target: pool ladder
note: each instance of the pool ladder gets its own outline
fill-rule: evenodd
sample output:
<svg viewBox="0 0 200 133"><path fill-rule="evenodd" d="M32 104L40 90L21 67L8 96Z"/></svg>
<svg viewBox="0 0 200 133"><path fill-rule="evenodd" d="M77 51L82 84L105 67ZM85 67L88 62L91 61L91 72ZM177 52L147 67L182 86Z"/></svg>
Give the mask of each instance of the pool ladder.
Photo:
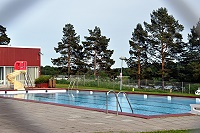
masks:
<svg viewBox="0 0 200 133"><path fill-rule="evenodd" d="M71 94L72 97L73 97L72 90L74 88L74 85L75 85L75 81L70 81L70 83L68 87L68 94L70 96L70 94ZM70 87L72 87L70 88ZM71 93L69 94L69 93Z"/></svg>
<svg viewBox="0 0 200 133"><path fill-rule="evenodd" d="M115 96L116 100L116 115L118 115L118 106L119 106L121 113L122 111L122 109L120 103L118 99L118 95L121 93L123 93L124 94L129 105L132 112L133 114L133 109L128 98L127 94L126 93L121 91L116 94L115 91L111 90L107 92L106 95L106 113L108 113L108 96L110 92L113 92Z"/></svg>

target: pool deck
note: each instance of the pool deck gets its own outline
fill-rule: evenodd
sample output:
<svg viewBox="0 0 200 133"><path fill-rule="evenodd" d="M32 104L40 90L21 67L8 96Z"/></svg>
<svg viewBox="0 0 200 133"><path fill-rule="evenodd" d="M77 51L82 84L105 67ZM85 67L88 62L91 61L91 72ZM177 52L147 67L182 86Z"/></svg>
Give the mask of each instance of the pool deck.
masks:
<svg viewBox="0 0 200 133"><path fill-rule="evenodd" d="M121 115L116 116L115 114L105 114L104 112L100 112L67 107L51 105L52 104L45 104L34 102L28 102L19 100L15 100L7 98L0 98L0 129L1 133L74 133L81 132L79 133L108 132L142 132L149 131L166 130L189 129L200 129L200 116L195 115L187 116L171 117L167 117L148 119L127 116Z"/></svg>

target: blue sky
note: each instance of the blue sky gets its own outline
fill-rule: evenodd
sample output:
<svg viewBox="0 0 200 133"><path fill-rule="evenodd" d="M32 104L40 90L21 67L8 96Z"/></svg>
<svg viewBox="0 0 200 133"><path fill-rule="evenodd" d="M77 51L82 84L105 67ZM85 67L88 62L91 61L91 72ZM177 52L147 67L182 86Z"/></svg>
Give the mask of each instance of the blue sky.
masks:
<svg viewBox="0 0 200 133"><path fill-rule="evenodd" d="M129 0L0 0L0 24L7 28L7 34L11 39L11 46L29 46L40 47L43 54L41 63L43 66L48 65L52 66L51 59L59 57L59 54L55 54L54 48L61 39L63 34L62 29L64 25L69 23L74 25L77 34L81 36L81 41L84 41L84 36L89 36L88 29L92 29L96 26L100 27L103 35L111 39L108 48L115 51L112 57L115 61L113 68L121 67L121 62L119 58L122 56L129 57L129 42L133 30L138 23L150 22L150 14L154 10L156 10L161 7L165 7L168 9L168 13L174 16L177 21L185 27L183 34L184 40L186 40L191 27L197 23L200 17L200 4L199 0ZM125 62L123 67L126 67Z"/></svg>

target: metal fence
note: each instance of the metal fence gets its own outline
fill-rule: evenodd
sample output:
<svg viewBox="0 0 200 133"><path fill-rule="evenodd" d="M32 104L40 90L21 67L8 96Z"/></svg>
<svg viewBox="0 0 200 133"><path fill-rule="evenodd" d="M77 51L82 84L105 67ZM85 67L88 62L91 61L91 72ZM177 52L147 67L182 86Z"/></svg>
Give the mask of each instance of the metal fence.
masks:
<svg viewBox="0 0 200 133"><path fill-rule="evenodd" d="M162 87L162 81L156 81L150 80L144 79L146 80L141 80L140 83L141 87L139 89L138 86L138 82L139 81L130 79L127 77L123 77L122 80L122 90L125 89L132 90L133 88L136 89L151 90L158 91L160 90L165 91L176 92L187 93L191 94L190 93L194 94L196 90L200 87L200 84L198 83L179 82L175 82L165 81L164 84L164 90ZM120 78L110 79L112 78L98 77L94 78L94 76L76 75L71 75L68 80L68 81L72 81L72 80L76 81L76 86L83 86L98 87L112 89L120 89Z"/></svg>

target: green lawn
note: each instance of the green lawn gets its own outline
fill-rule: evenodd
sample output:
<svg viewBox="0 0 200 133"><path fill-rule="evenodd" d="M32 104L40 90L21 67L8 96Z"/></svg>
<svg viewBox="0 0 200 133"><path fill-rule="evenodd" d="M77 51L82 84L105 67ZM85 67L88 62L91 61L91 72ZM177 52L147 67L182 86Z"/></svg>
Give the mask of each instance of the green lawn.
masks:
<svg viewBox="0 0 200 133"><path fill-rule="evenodd" d="M170 130L160 131L146 132L139 132L142 133L200 133L200 129L194 129L190 130ZM115 133L111 131L109 132L95 132L98 133ZM133 132L128 132L121 131L121 132L118 133L131 133Z"/></svg>
<svg viewBox="0 0 200 133"><path fill-rule="evenodd" d="M169 91L162 91L158 90L160 91L152 90L154 91L150 90L145 90L139 89L135 89L134 93L135 92L139 93L154 94L168 94L176 96L193 96L200 97L200 96L198 96L194 94L190 94L178 92L174 92L170 93ZM98 87L94 87L80 86L76 87L78 86L73 87L76 88L80 90L97 90L106 91L113 90L117 92L120 90L112 89ZM58 88L62 88L67 89L69 85L67 84L56 84L57 89ZM133 92L129 89L126 89L123 91L128 92Z"/></svg>
<svg viewBox="0 0 200 133"><path fill-rule="evenodd" d="M161 131L147 132L140 132L143 133L200 133L200 129L194 129L190 130L171 130Z"/></svg>

